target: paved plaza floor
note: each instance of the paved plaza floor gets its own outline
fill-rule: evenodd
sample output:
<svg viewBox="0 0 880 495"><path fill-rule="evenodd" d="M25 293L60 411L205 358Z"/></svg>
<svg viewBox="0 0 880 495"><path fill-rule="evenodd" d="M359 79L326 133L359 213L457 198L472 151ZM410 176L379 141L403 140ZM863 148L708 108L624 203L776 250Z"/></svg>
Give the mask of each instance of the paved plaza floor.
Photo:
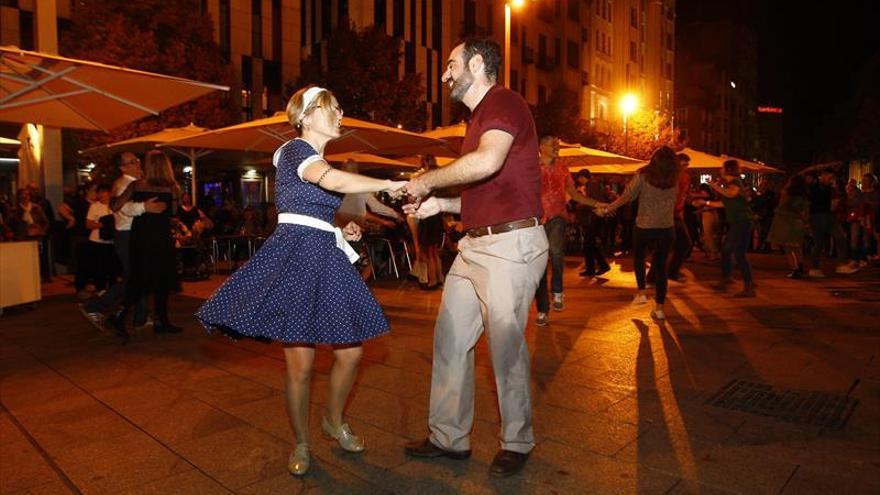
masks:
<svg viewBox="0 0 880 495"><path fill-rule="evenodd" d="M421 291L412 281L380 280L372 285L393 326L390 335L365 344L365 356L346 416L355 432L367 439L367 452L350 455L318 435L332 355L327 349L318 349L312 394L313 468L306 478L294 479L285 469L293 438L283 406L283 363L281 347L206 335L191 315L221 278L186 286L186 294L172 300L172 321L185 327L183 335L136 334L128 346L94 329L79 313L71 289L49 291L37 308L13 308L0 317L0 494L299 494L456 494L705 493L780 494L839 493L848 495L880 493L880 269L872 266L852 276L805 281L786 280L781 256L754 256L759 297L742 301L712 290L719 268L698 260L688 264L686 284L671 283L665 324L650 320L650 306L631 306L635 280L626 259L599 281L577 277L579 259L567 258L565 310L551 313L549 327L535 327L533 308L527 333L531 354L536 447L524 471L508 479L492 479L486 471L498 447L499 416L485 338L477 347L476 419L473 435L473 456L468 461L409 459L402 445L426 434L433 326L441 293ZM835 425L806 425L809 414L792 406L786 418L718 406L719 390L737 380L774 389L779 397L838 397L848 408Z"/></svg>

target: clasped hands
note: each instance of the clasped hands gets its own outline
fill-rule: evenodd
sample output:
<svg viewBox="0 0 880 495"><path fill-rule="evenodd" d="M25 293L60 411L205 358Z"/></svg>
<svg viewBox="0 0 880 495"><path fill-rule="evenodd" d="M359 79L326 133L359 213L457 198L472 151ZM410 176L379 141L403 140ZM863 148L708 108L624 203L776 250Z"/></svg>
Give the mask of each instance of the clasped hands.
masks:
<svg viewBox="0 0 880 495"><path fill-rule="evenodd" d="M599 202L594 207L594 213L598 216L603 217L607 217L612 215L615 213L615 209L611 208L610 204Z"/></svg>
<svg viewBox="0 0 880 495"><path fill-rule="evenodd" d="M403 196L404 194L408 196L410 201L402 207L403 211L406 215L421 219L423 219L440 213L440 202L434 197L426 197L430 194L430 190L418 177L408 182L396 181L386 191L392 198L397 199Z"/></svg>

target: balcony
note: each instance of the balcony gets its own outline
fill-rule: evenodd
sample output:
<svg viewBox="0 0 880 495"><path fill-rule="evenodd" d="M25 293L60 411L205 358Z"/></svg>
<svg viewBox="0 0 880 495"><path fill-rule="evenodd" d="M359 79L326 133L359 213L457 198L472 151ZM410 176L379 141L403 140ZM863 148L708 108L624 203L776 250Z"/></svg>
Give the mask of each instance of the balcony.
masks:
<svg viewBox="0 0 880 495"><path fill-rule="evenodd" d="M552 71L556 69L556 62L554 59L547 57L540 57L536 65L537 68L543 70L548 71Z"/></svg>
<svg viewBox="0 0 880 495"><path fill-rule="evenodd" d="M529 47L523 47L522 54L522 64L533 64L535 58L534 53L534 49Z"/></svg>

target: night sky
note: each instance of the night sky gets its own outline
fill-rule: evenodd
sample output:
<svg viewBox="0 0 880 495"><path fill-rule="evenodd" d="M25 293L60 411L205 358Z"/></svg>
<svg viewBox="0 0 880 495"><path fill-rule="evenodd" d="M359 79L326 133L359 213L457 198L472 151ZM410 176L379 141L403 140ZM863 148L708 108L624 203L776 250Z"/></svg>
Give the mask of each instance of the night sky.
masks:
<svg viewBox="0 0 880 495"><path fill-rule="evenodd" d="M758 42L758 104L782 106L784 110L785 161L792 164L804 164L823 157L824 153L834 150L833 137L842 127L834 118L839 115L838 107L847 103L852 94L855 74L871 54L880 50L880 17L876 14L879 2L863 0L813 1L775 0L678 0L677 5L679 24L694 20L710 20L726 19L741 23L755 29Z"/></svg>

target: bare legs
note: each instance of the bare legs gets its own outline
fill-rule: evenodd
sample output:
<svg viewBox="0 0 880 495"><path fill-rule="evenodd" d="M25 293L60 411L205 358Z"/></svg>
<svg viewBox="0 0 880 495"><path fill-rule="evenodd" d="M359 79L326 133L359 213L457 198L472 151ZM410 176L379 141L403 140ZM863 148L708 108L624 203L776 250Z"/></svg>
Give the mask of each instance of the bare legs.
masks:
<svg viewBox="0 0 880 495"><path fill-rule="evenodd" d="M315 349L309 346L304 347L285 347L286 372L285 377L285 394L288 416L298 444L310 444L308 421L308 415L310 392L310 381Z"/></svg>
<svg viewBox="0 0 880 495"><path fill-rule="evenodd" d="M427 285L430 287L434 287L442 283L444 278L442 268L442 264L439 252L439 246L429 245L423 248L423 252L425 255L425 259L427 266Z"/></svg>
<svg viewBox="0 0 880 495"><path fill-rule="evenodd" d="M334 348L334 363L331 369L330 376L329 392L326 407L326 416L332 426L337 427L343 423L342 417L344 407L356 378L359 364L362 354L362 348L359 344L354 346Z"/></svg>
<svg viewBox="0 0 880 495"><path fill-rule="evenodd" d="M285 384L285 395L288 414L298 444L310 443L309 422L310 381L314 359L315 348L311 346L298 346L284 348L286 365ZM344 407L356 378L359 362L362 355L362 346L358 345L334 347L335 360L331 370L326 416L333 426L341 426Z"/></svg>

